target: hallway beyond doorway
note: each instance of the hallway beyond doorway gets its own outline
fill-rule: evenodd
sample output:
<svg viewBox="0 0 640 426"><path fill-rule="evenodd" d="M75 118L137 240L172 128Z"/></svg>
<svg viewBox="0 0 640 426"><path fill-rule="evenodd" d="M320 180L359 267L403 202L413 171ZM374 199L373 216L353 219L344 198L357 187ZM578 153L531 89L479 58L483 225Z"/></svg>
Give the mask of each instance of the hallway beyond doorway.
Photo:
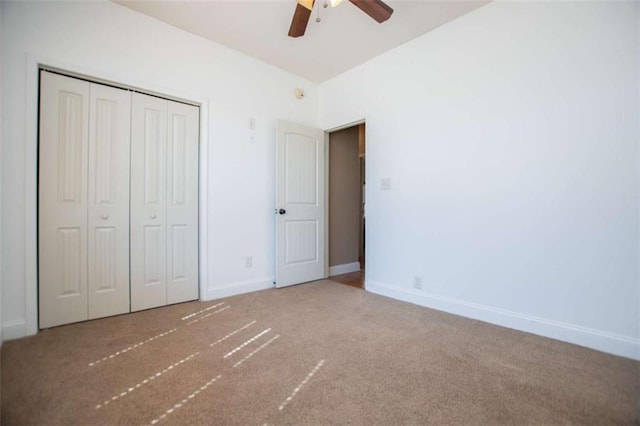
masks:
<svg viewBox="0 0 640 426"><path fill-rule="evenodd" d="M329 280L354 287L364 289L365 270L363 268L358 271L353 272L339 275L332 276L328 278Z"/></svg>

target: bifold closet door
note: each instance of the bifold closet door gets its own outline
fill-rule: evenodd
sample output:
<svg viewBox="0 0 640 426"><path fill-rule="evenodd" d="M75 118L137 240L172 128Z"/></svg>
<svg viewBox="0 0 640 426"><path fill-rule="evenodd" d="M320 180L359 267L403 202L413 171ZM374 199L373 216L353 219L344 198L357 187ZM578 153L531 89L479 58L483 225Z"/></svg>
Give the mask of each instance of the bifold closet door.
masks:
<svg viewBox="0 0 640 426"><path fill-rule="evenodd" d="M167 197L167 256L167 303L171 304L198 299L198 152L199 130L199 111L197 107L176 102L168 101L168 120Z"/></svg>
<svg viewBox="0 0 640 426"><path fill-rule="evenodd" d="M131 257L131 310L135 311L165 305L166 301L166 149L167 123L167 101L160 98L134 93L132 101L131 190Z"/></svg>
<svg viewBox="0 0 640 426"><path fill-rule="evenodd" d="M87 290L87 208L89 109L90 83L44 72L41 75L39 143L38 232L39 290L39 326L44 328L88 319Z"/></svg>
<svg viewBox="0 0 640 426"><path fill-rule="evenodd" d="M131 310L136 311L198 298L198 210L197 205L198 183L198 108L134 92L132 101L131 192Z"/></svg>
<svg viewBox="0 0 640 426"><path fill-rule="evenodd" d="M89 319L97 318L130 312L129 269L129 200L131 92L97 84L91 84L91 99L89 125L89 169L88 244L88 292Z"/></svg>
<svg viewBox="0 0 640 426"><path fill-rule="evenodd" d="M130 96L129 92L43 71L41 75L40 102L38 209L39 315L39 327L43 328L121 313L129 311L129 240L128 229L129 189Z"/></svg>

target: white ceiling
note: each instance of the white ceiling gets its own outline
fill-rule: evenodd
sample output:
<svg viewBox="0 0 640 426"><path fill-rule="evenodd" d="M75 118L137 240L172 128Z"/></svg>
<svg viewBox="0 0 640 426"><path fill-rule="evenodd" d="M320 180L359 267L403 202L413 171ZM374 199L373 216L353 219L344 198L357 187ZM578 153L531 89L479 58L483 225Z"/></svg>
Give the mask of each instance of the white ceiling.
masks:
<svg viewBox="0 0 640 426"><path fill-rule="evenodd" d="M245 53L251 56L315 82L327 80L395 47L417 37L483 5L490 0L385 0L395 11L388 21L379 24L347 0L337 7L320 8L321 23L316 23L316 8L312 14L305 35L299 38L292 38L287 35L296 4L296 0L183 0L175 1L153 0L112 0L122 5L192 33Z"/></svg>

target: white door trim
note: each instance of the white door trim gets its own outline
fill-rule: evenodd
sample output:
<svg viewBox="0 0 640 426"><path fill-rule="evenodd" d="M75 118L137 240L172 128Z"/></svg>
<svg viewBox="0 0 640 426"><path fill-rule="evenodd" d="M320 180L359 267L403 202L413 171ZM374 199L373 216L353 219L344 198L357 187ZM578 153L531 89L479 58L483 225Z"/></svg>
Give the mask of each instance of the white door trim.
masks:
<svg viewBox="0 0 640 426"><path fill-rule="evenodd" d="M37 146L38 124L38 75L40 67L64 70L72 74L88 76L99 81L110 82L157 94L164 94L177 100L188 100L200 106L199 199L199 281L200 300L207 298L208 266L208 198L207 194L208 180L208 163L209 99L180 89L161 87L128 76L96 69L88 69L80 65L68 63L27 53L26 58L26 105L24 129L25 147L24 181L25 185L24 273L25 283L25 317L24 332L20 333L12 322L12 337L18 337L37 334L38 328L37 310L38 305L37 224Z"/></svg>

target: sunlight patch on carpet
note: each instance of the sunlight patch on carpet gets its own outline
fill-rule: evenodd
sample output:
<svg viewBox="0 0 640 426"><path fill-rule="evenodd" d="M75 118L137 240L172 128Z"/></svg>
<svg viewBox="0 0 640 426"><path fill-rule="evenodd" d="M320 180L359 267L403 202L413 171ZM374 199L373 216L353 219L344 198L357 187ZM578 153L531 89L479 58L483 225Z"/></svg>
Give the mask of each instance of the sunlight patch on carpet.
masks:
<svg viewBox="0 0 640 426"><path fill-rule="evenodd" d="M268 328L246 341L242 344L226 354L222 357L225 359L229 357L235 353L239 351L248 345L262 336L270 332L272 328Z"/></svg>
<svg viewBox="0 0 640 426"><path fill-rule="evenodd" d="M319 361L317 365L313 368L305 378L292 392L279 407L279 410L282 411L286 406L295 396L300 390L316 373L324 364L325 360L324 359Z"/></svg>
<svg viewBox="0 0 640 426"><path fill-rule="evenodd" d="M213 315L221 312L226 310L230 308L230 306L226 306L222 308L213 312L206 314L187 323L187 325L191 325L195 323L199 322L199 321L212 316Z"/></svg>
<svg viewBox="0 0 640 426"><path fill-rule="evenodd" d="M105 401L101 404L96 405L96 409L102 408L104 406L129 394L135 390L152 381L178 366L192 359L197 356L201 352L196 352L188 356L169 366L163 370L159 372L153 374L147 378L124 391L119 394L112 397L112 398Z"/></svg>
<svg viewBox="0 0 640 426"><path fill-rule="evenodd" d="M196 390L187 397L175 404L158 417L154 419L150 422L151 425L155 425L159 422L177 409L181 407L196 396L201 392L205 390L214 383L221 378L221 374L212 379Z"/></svg>
<svg viewBox="0 0 640 426"><path fill-rule="evenodd" d="M256 320L253 320L253 321L234 331L228 334L214 342L209 345L211 347L215 346L220 343L231 337L241 331L247 328L256 323Z"/></svg>
<svg viewBox="0 0 640 426"><path fill-rule="evenodd" d="M159 334L148 339L135 344L112 354L106 356L99 360L87 364L91 367L96 365L109 359L112 359L116 357L134 349L141 346L154 340L165 336L177 330L177 327L167 331Z"/></svg>
<svg viewBox="0 0 640 426"><path fill-rule="evenodd" d="M280 335L278 334L253 351L242 359L234 364L233 367L237 367L250 358L265 347L267 346L280 337Z"/></svg>
<svg viewBox="0 0 640 426"><path fill-rule="evenodd" d="M198 315L204 312L208 311L224 304L226 302L222 302L217 304L216 304L209 307L193 313L181 318L183 321Z"/></svg>

